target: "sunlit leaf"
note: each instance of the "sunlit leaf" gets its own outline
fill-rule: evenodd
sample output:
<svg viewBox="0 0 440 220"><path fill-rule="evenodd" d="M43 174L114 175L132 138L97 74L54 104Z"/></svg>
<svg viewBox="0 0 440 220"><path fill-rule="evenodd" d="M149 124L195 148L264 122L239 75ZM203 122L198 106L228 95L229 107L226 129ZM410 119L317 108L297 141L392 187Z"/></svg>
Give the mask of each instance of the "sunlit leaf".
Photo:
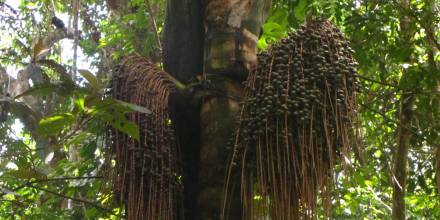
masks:
<svg viewBox="0 0 440 220"><path fill-rule="evenodd" d="M307 6L308 6L308 0L299 0L299 2L297 6L296 6L294 10L296 19L303 21L305 19Z"/></svg>
<svg viewBox="0 0 440 220"><path fill-rule="evenodd" d="M94 74L93 75L90 71L82 69L79 69L78 71L87 81L92 87L98 90L102 88L102 86L99 82L99 81Z"/></svg>
<svg viewBox="0 0 440 220"><path fill-rule="evenodd" d="M79 109L80 111L84 111L85 109L85 99L82 97L80 97L75 100L75 104Z"/></svg>
<svg viewBox="0 0 440 220"><path fill-rule="evenodd" d="M99 211L95 208L89 208L91 209L87 209L85 213L85 216L89 219L93 219L97 216L98 212Z"/></svg>
<svg viewBox="0 0 440 220"><path fill-rule="evenodd" d="M73 114L69 113L63 113L65 114L60 114L56 115L46 118L41 119L37 130L41 135L49 136L58 134L62 129L71 124L75 121L75 117Z"/></svg>
<svg viewBox="0 0 440 220"><path fill-rule="evenodd" d="M121 118L117 119L114 119L110 121L111 126L120 131L124 133L125 133L131 137L136 140L139 140L139 127L134 123L130 121L126 120L121 120Z"/></svg>
<svg viewBox="0 0 440 220"><path fill-rule="evenodd" d="M134 111L141 112L139 113L151 114L152 112L146 108L141 106L130 103L125 102L120 100L115 100L117 103L125 107L127 107Z"/></svg>

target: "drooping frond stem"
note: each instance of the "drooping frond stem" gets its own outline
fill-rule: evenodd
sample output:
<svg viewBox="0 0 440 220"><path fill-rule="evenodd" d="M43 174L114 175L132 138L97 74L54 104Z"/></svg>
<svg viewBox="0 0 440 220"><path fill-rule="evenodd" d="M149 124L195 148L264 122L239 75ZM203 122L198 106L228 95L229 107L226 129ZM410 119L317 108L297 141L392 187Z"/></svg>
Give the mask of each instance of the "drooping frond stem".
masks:
<svg viewBox="0 0 440 220"><path fill-rule="evenodd" d="M119 201L124 202L128 219L162 219L167 220L178 219L181 191L179 180L180 171L178 162L177 147L174 137L174 131L169 112L169 98L176 90L174 80L166 73L157 68L154 64L143 58L136 56L132 56L123 60L112 82L111 91L113 98L145 107L152 111L152 116L141 113L132 113L128 115L128 119L136 123L140 130L140 139L137 141L120 132L112 131L113 150L115 154L116 170L114 177L114 189Z"/></svg>
<svg viewBox="0 0 440 220"><path fill-rule="evenodd" d="M241 187L241 194L244 213L243 219L309 219L316 218L317 197L321 196L321 202L326 211L330 210L332 182L332 170L339 156L348 157L350 148L355 146L357 118L356 91L356 63L352 57L352 51L342 33L328 21L323 19L313 19L260 55L258 67L250 73L246 82L245 98L240 115L226 181L225 193L226 201L231 195L234 180L239 180Z"/></svg>

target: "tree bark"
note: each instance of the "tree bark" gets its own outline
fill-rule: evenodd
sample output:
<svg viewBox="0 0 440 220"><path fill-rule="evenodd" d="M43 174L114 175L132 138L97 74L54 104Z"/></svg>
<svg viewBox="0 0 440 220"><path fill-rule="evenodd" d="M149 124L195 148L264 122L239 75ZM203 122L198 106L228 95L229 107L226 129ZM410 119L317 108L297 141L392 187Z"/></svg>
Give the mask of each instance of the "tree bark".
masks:
<svg viewBox="0 0 440 220"><path fill-rule="evenodd" d="M203 8L200 0L168 0L166 11L166 19L164 28L163 49L163 55L164 69L178 80L184 83L188 83L203 72L203 21L202 14ZM181 156L183 168L184 196L184 205L185 219L191 220L196 218L197 206L197 202L199 171L200 131L200 105L192 100L191 94L187 93L172 97L171 103L173 103L172 109L177 139L181 152Z"/></svg>
<svg viewBox="0 0 440 220"><path fill-rule="evenodd" d="M428 55L428 68L430 72L436 74L440 74L439 69L438 62L435 61L435 57L436 49L438 53L439 48L434 36L436 32L436 13L438 13L439 6L437 6L435 0L425 0L425 6L424 17L421 22L422 27L424 28L426 33L425 40L426 44L426 48ZM436 184L437 192L440 197L440 149L439 138L433 142L436 143L432 146L435 152L435 162ZM438 77L437 77L433 87L429 89L431 89L434 95L433 100L434 109L440 110L440 81ZM439 119L440 113L434 113L434 122L432 125L433 129L440 129L440 121Z"/></svg>
<svg viewBox="0 0 440 220"><path fill-rule="evenodd" d="M403 94L400 101L401 104L399 118L399 122L397 141L397 148L394 159L393 191L392 219L399 220L404 220L406 211L405 202L407 171L408 152L411 144L412 135L411 124L413 117L413 107L415 99L412 87L402 89ZM409 0L402 0L400 4L402 16L400 19L400 36L405 55L403 61L411 64L414 61L412 57L412 45L413 31L410 26L412 22L409 13L411 9ZM403 75L401 81L407 80L409 74L412 74L407 70L403 70Z"/></svg>
<svg viewBox="0 0 440 220"><path fill-rule="evenodd" d="M164 66L165 71L173 75L178 80L184 83L187 83L198 75L201 75L203 70L203 35L204 35L202 14L203 8L200 0L168 0L166 12L166 18L164 30L164 40L163 44Z"/></svg>
<svg viewBox="0 0 440 220"><path fill-rule="evenodd" d="M393 200L392 215L393 219L398 220L405 220L405 201L404 199L406 190L407 168L408 152L410 145L411 137L412 139L411 123L413 116L413 108L414 99L413 94L405 93L401 98L401 107L399 119L400 122L398 136L398 141L397 150L395 156L394 172L393 183Z"/></svg>
<svg viewBox="0 0 440 220"><path fill-rule="evenodd" d="M436 148L436 158L435 156L436 164L435 170L436 176L436 182L437 192L440 198L440 144L439 146L435 146Z"/></svg>
<svg viewBox="0 0 440 220"><path fill-rule="evenodd" d="M200 168L200 188L197 205L199 213L197 219L203 220L208 219L220 219L221 206L223 201L223 192L226 162L228 154L227 143L232 136L234 128L236 114L239 109L239 105L237 98L241 97L242 91L241 83L237 82L226 77L219 77L212 83L216 85L216 89L223 95L208 97L204 98L201 110L201 127L203 128L201 134L201 144L200 159L201 163ZM233 201L232 209L230 212L229 219L241 219L241 210L239 191Z"/></svg>
<svg viewBox="0 0 440 220"><path fill-rule="evenodd" d="M247 72L255 66L257 61L257 43L262 24L266 18L271 1L265 0L224 1L216 0L207 0L206 4L204 21L205 27L204 68L204 78L209 81L213 88L215 94L203 99L200 113L201 121L200 180L200 187L197 205L199 213L196 219L242 219L239 188L230 202L230 208L225 216L221 215L223 200L224 181L226 172L226 166L228 151L228 142L231 138L235 127L236 116L239 109L239 100L241 99L243 87L241 83L247 76Z"/></svg>

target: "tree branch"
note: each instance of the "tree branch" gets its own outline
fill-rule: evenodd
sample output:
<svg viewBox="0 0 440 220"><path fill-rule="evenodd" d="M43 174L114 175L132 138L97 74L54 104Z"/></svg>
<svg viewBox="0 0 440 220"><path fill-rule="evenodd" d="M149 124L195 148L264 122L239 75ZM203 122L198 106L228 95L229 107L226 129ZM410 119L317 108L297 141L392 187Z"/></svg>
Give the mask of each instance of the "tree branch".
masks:
<svg viewBox="0 0 440 220"><path fill-rule="evenodd" d="M163 62L163 55L162 44L160 38L158 34L157 23L156 23L154 11L152 9L149 0L145 0L145 3L147 7L148 13L149 14L152 25L153 33L154 31L155 36L160 52L160 60L162 64Z"/></svg>
<svg viewBox="0 0 440 220"><path fill-rule="evenodd" d="M42 191L55 195L62 198L69 199L73 201L78 202L83 204L92 206L100 210L110 214L121 218L125 218L125 217L115 213L111 210L94 203L86 200L69 196L56 192L43 188L36 186L31 185L27 187L29 187Z"/></svg>

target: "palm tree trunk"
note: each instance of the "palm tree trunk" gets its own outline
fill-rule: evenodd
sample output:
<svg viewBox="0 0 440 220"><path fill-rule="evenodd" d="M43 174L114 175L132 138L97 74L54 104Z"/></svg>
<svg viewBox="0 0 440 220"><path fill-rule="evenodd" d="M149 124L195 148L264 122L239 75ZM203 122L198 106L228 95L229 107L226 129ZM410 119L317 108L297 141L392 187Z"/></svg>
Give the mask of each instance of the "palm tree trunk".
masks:
<svg viewBox="0 0 440 220"><path fill-rule="evenodd" d="M203 10L202 4L200 0L167 0L166 19L164 28L163 49L163 55L164 69L178 80L184 83L188 83L203 72L203 35L204 35L202 14ZM176 128L177 141L181 152L183 172L184 196L184 214L186 220L196 219L197 205L199 170L200 132L200 105L193 105L191 94L183 94L172 98L174 121Z"/></svg>
<svg viewBox="0 0 440 220"><path fill-rule="evenodd" d="M270 0L246 0L233 3L216 0L207 0L205 6L198 0L168 0L167 9L167 16L164 34L164 67L166 71L182 82L187 83L203 73L203 77L210 85L208 96L203 95L200 108L189 103L194 100L192 96L175 97L177 103L174 107L175 123L177 127L179 144L182 151L182 157L184 169L185 205L186 219L219 219L220 215L227 157L227 142L232 135L235 122L235 115L238 109L242 88L241 82L245 79L247 71L256 64L257 44L258 36L263 22L270 6ZM241 212L238 208L230 212L230 219L241 219ZM233 203L240 203L240 197L238 193ZM205 16L202 20L202 11ZM205 28L203 31L203 20Z"/></svg>
<svg viewBox="0 0 440 220"><path fill-rule="evenodd" d="M256 65L257 55L257 42L262 23L265 19L271 2L270 0L246 0L234 2L230 1L208 0L205 10L204 78L209 81L213 89L208 97L203 97L200 116L201 124L200 177L199 188L200 186L197 205L199 214L197 219L219 219L223 200L223 192L228 150L228 141L232 138L235 122L243 87L241 83L246 77L249 70ZM240 194L238 190L230 204L229 214L223 218L232 219L242 219L240 201Z"/></svg>

